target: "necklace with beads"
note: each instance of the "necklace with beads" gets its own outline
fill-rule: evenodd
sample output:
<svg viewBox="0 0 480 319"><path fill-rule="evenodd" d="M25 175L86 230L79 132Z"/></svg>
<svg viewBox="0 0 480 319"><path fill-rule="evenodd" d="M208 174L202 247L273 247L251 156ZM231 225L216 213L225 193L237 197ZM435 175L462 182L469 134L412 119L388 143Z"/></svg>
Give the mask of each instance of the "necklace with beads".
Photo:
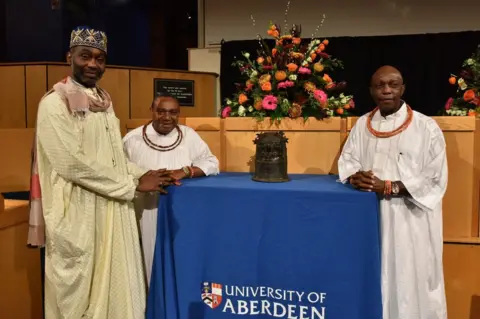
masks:
<svg viewBox="0 0 480 319"><path fill-rule="evenodd" d="M183 139L183 135L181 130L178 125L175 126L175 130L176 129L178 133L177 138L174 143L170 144L172 145L164 146L156 144L148 138L146 131L148 126L153 122L151 120L150 122L144 125L142 132L143 139L147 145L148 146L153 149L159 151L163 152L170 151L174 149L179 146Z"/></svg>
<svg viewBox="0 0 480 319"><path fill-rule="evenodd" d="M375 113L379 110L379 107L376 107L369 115L367 119L367 127L371 134L379 138L388 138L396 135L404 131L411 123L413 119L413 112L411 108L407 104L407 117L404 123L396 129L392 131L388 132L380 132L373 129L371 122Z"/></svg>

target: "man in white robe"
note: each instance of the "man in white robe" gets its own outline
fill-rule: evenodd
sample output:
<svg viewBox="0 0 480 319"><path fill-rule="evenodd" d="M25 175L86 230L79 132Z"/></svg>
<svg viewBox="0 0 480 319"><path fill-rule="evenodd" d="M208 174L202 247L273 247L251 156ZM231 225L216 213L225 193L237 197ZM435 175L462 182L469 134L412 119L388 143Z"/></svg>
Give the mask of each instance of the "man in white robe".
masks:
<svg viewBox="0 0 480 319"><path fill-rule="evenodd" d="M32 232L29 236L29 244L36 246L46 246L45 261L45 319L79 319L83 318L102 319L143 319L145 315L146 291L136 219L132 201L136 192L162 191L161 184L171 179L140 168L128 161L125 156L120 132L119 121L114 113L108 93L95 85L105 72L106 52L106 34L83 26L73 31L68 59L72 66L72 76L58 83L42 99L38 108L32 177L31 226ZM46 231L43 238L43 223Z"/></svg>
<svg viewBox="0 0 480 319"><path fill-rule="evenodd" d="M384 319L446 319L447 315L442 260L443 245L442 224L442 199L446 190L448 173L446 155L446 146L442 131L433 119L411 109L401 98L405 89L401 73L393 67L386 66L379 69L372 78L370 93L379 108L359 118L352 130L344 146L338 165L341 182L349 182L359 190L379 193L380 201L381 260L382 264L381 282Z"/></svg>
<svg viewBox="0 0 480 319"><path fill-rule="evenodd" d="M136 164L146 169L159 168L168 170L174 180L173 184L179 185L181 179L213 175L219 174L219 161L211 152L208 146L194 130L184 125L178 125L180 110L178 101L171 97L156 97L151 106L152 121L144 126L130 131L124 138L124 147L129 159ZM142 194L135 200L135 207L140 223L147 280L149 284L151 275L156 237L158 194Z"/></svg>

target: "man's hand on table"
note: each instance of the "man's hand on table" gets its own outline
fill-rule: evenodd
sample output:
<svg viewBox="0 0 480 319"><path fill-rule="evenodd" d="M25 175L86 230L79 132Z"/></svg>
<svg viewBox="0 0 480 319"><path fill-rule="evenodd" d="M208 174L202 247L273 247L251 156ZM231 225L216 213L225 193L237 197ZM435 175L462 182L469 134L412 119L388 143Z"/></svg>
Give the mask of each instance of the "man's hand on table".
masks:
<svg viewBox="0 0 480 319"><path fill-rule="evenodd" d="M372 171L359 171L350 177L350 184L356 188L360 190L365 191L379 193L383 193L385 188L385 182L381 180L374 175Z"/></svg>
<svg viewBox="0 0 480 319"><path fill-rule="evenodd" d="M170 175L169 176L175 180L175 185L181 185L180 180L181 180L187 177L187 175L183 169L176 169L178 170L174 170L170 171Z"/></svg>
<svg viewBox="0 0 480 319"><path fill-rule="evenodd" d="M163 194L167 193L164 188L175 183L174 179L170 176L169 171L164 169L160 169L162 170L149 171L141 177L140 177L138 186L137 186L136 190L140 192L153 192L157 191Z"/></svg>

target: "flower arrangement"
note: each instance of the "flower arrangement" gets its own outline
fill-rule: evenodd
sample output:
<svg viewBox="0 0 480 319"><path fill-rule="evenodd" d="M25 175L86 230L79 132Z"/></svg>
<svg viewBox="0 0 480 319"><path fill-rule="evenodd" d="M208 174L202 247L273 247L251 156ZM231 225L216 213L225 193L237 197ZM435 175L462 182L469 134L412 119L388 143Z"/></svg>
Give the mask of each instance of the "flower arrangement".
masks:
<svg viewBox="0 0 480 319"><path fill-rule="evenodd" d="M264 40L259 36L260 48L257 59L253 59L251 54L247 52L242 52L244 59L234 61L233 66L238 67L245 78L245 82L237 85L238 92L231 98L225 100L226 104L221 111L221 117L252 117L262 120L266 117L279 121L284 118L314 117L321 119L333 116L347 117L355 106L352 96L341 93L346 87L346 82L336 83L331 77L329 73L335 69L344 67L340 61L333 58L325 52L330 41L326 40L312 39L305 41L301 39L301 25L293 25L287 34L281 35L280 26L271 22L267 34L275 39L275 47L270 50Z"/></svg>
<svg viewBox="0 0 480 319"><path fill-rule="evenodd" d="M449 78L449 84L457 86L457 96L449 98L446 103L443 114L449 116L476 116L480 114L480 45L479 45L475 54L471 57L465 60L463 64L463 69L460 73L459 76L453 75Z"/></svg>

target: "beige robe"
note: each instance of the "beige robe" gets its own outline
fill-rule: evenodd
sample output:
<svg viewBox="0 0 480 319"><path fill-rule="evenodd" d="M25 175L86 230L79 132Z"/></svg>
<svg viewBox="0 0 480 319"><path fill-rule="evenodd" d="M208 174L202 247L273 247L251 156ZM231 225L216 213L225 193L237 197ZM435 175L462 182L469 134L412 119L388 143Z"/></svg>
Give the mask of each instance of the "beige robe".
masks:
<svg viewBox="0 0 480 319"><path fill-rule="evenodd" d="M77 319L84 318L107 319L144 319L146 292L137 224L132 202L136 187L136 181L145 171L128 162L124 154L118 121L111 106L106 112L89 112L83 117L70 114L67 106L58 93L54 92L42 99L38 108L37 129L38 168L43 200L43 210L46 228L45 285L45 319ZM95 96L92 89L81 88L90 96Z"/></svg>

